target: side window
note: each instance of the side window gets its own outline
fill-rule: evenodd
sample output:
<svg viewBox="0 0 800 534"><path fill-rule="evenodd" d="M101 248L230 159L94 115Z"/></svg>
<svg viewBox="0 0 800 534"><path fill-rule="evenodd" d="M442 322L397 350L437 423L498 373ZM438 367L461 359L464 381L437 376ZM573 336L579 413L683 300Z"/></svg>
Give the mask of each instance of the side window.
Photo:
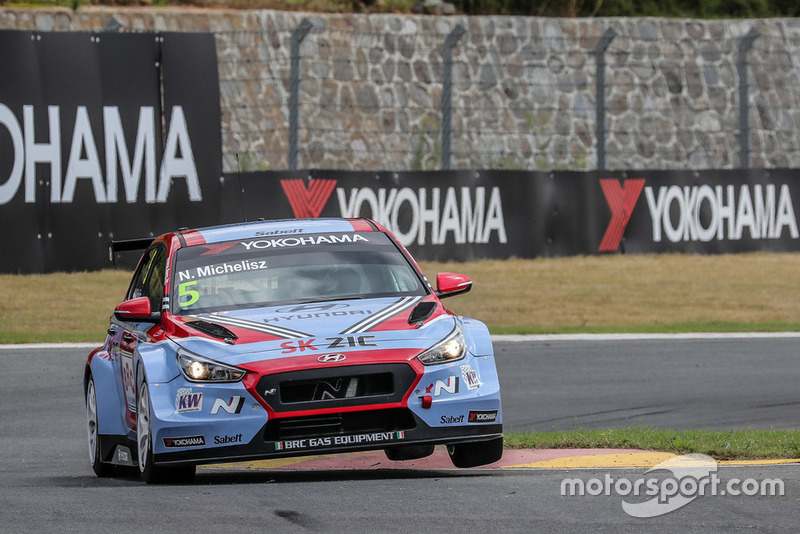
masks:
<svg viewBox="0 0 800 534"><path fill-rule="evenodd" d="M147 252L147 255L142 262L129 292L128 299L132 299L147 296L150 300L151 308L154 312L160 310L164 294L164 281L166 266L166 254L163 248L157 247Z"/></svg>
<svg viewBox="0 0 800 534"><path fill-rule="evenodd" d="M152 268L148 276L145 280L145 295L150 298L151 306L151 310L156 311L161 309L164 293L164 284L166 265L166 255L163 249L159 248L154 258Z"/></svg>
<svg viewBox="0 0 800 534"><path fill-rule="evenodd" d="M146 253L146 257L141 261L137 272L132 283L127 296L127 300L138 298L144 295L145 278L151 269L153 261L157 252L157 249L153 248Z"/></svg>

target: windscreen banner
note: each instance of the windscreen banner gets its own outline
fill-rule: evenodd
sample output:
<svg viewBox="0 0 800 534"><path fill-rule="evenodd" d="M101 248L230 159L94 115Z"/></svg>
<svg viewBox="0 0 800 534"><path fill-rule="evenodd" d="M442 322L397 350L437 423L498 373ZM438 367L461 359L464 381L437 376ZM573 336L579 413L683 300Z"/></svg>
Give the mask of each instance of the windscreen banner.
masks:
<svg viewBox="0 0 800 534"><path fill-rule="evenodd" d="M109 267L108 248L110 240L160 235L179 226L199 226L219 219L221 166L220 99L215 43L212 34L170 33L103 33L0 31L0 252L0 271L9 273L68 271Z"/></svg>

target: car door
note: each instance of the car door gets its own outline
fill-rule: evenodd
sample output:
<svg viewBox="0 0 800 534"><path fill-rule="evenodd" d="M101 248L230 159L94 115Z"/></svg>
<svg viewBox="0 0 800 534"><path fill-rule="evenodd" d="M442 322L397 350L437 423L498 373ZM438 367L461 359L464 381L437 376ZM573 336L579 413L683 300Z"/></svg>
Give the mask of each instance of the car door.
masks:
<svg viewBox="0 0 800 534"><path fill-rule="evenodd" d="M152 323L133 322L123 321L115 318L112 323L113 335L112 350L116 349L117 353L115 359L118 365L117 369L120 379L122 399L122 404L125 408L123 416L129 429L135 429L137 401L136 392L136 354L139 343L147 342L147 330L153 327ZM126 300L142 297L149 297L152 311L159 311L164 295L164 275L166 267L166 251L163 246L157 245L146 251L135 274L126 296Z"/></svg>

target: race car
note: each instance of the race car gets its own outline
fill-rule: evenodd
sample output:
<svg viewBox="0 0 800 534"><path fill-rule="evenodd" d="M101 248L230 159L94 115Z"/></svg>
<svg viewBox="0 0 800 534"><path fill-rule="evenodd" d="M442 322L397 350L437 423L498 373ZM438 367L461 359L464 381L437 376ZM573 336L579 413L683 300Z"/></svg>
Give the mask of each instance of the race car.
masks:
<svg viewBox="0 0 800 534"><path fill-rule="evenodd" d="M148 483L192 480L199 464L383 449L390 460L411 460L433 454L435 444L445 444L455 467L469 467L493 463L502 456L502 416L500 390L489 329L477 320L454 315L442 305L441 299L470 291L472 283L468 276L440 272L433 288L402 244L385 228L370 219L293 219L235 224L167 233L157 238L114 242L112 251L144 249L123 302L114 310L104 345L91 352L86 363L84 379L90 464L97 476L137 473Z"/></svg>

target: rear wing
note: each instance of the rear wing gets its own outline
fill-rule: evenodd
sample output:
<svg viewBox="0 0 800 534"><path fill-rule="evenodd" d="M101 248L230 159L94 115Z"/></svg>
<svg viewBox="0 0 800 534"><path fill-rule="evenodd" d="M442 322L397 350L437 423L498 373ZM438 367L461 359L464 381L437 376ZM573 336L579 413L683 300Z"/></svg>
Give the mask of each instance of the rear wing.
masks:
<svg viewBox="0 0 800 534"><path fill-rule="evenodd" d="M140 250L144 250L156 239L152 237L147 238L143 238L124 240L112 241L108 248L109 256L109 260L114 266L115 264L116 252L122 252Z"/></svg>

